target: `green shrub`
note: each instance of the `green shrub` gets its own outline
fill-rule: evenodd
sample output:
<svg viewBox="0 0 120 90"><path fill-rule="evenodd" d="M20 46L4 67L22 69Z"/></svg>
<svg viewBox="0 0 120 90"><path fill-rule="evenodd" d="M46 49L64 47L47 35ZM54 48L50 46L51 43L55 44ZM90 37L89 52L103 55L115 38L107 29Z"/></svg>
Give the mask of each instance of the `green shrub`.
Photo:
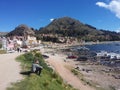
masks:
<svg viewBox="0 0 120 90"><path fill-rule="evenodd" d="M74 69L73 69L70 71L74 73L74 75L78 75L78 71Z"/></svg>
<svg viewBox="0 0 120 90"><path fill-rule="evenodd" d="M59 79L56 79L57 82L62 85L63 81L64 80L57 78Z"/></svg>
<svg viewBox="0 0 120 90"><path fill-rule="evenodd" d="M58 78L58 75L56 73L52 73L51 77L54 78Z"/></svg>
<svg viewBox="0 0 120 90"><path fill-rule="evenodd" d="M46 80L43 84L46 88L48 86L50 82Z"/></svg>
<svg viewBox="0 0 120 90"><path fill-rule="evenodd" d="M30 52L29 52L25 54L24 53L25 61L32 62L34 59L34 57L32 53Z"/></svg>

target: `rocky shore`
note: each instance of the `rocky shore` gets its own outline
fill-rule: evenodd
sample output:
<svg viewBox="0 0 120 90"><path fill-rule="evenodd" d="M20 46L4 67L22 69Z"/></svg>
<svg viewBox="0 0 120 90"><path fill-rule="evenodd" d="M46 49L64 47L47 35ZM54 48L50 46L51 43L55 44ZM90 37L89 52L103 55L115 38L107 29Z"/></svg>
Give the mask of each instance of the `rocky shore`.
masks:
<svg viewBox="0 0 120 90"><path fill-rule="evenodd" d="M58 44L54 45L53 45L46 49L45 52L55 56L56 55L57 55L55 59L58 59L58 57L63 57L65 58L60 60L63 61L68 64L71 66L69 67L73 67L70 69L74 69L78 71L79 73L80 74L76 76L79 78L80 82L81 81L86 85L93 87L97 90L119 90L120 88L119 84L120 82L120 71L118 70L119 71L114 71L112 67L108 67L108 66L101 65L93 61L91 62L90 60L86 61L77 61L76 58L72 59L73 58L67 58L68 56L69 51L65 52L67 51L64 51L64 49L67 49L68 51L69 47L71 45L67 46L61 44L57 45ZM111 43L110 41L109 43ZM82 78L81 76L82 74Z"/></svg>

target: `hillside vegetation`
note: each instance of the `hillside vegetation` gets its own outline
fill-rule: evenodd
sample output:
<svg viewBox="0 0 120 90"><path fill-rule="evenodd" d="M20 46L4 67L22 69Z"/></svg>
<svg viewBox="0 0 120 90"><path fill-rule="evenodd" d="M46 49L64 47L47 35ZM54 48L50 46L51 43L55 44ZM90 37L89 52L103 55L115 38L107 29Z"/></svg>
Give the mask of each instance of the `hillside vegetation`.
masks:
<svg viewBox="0 0 120 90"><path fill-rule="evenodd" d="M18 57L17 58L18 61L21 62L22 69L21 73L24 75L26 75L24 79L21 81L17 83L12 84L12 87L7 88L7 90L76 90L74 89L69 85L66 84L56 72L52 72L54 71L49 67L48 67L43 58L41 54L36 52L37 51L32 51L34 52L30 52L22 55ZM40 65L44 67L43 68L42 72L40 76L36 74L29 74L29 72L31 69L31 65L33 61L36 57L40 62Z"/></svg>
<svg viewBox="0 0 120 90"><path fill-rule="evenodd" d="M115 32L112 32L104 30L99 30L92 26L87 24L84 24L77 20L69 17L62 17L64 18L59 18L52 21L54 22L52 22L48 25L46 27L40 28L38 32L37 31L37 35L38 33L41 34L51 34L64 37L75 37L79 39L90 41L92 40L93 41L99 40L100 41L109 41L120 40L120 34Z"/></svg>

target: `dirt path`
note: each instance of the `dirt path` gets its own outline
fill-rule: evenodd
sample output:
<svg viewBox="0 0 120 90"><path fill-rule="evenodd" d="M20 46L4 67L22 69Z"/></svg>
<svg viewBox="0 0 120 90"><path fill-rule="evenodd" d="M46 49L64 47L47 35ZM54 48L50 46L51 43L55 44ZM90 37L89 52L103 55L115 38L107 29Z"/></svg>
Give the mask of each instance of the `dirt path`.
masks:
<svg viewBox="0 0 120 90"><path fill-rule="evenodd" d="M22 79L22 75L19 74L21 69L20 68L20 63L15 61L15 58L19 55L21 54L19 53L11 53L7 54L0 54L0 90L6 90L7 87L10 86L11 83L14 82L15 82Z"/></svg>
<svg viewBox="0 0 120 90"><path fill-rule="evenodd" d="M71 85L75 88L79 90L96 90L88 86L83 84L74 74L73 76L73 72L72 74L70 70L69 70L64 66L65 64L63 57L64 56L56 55L55 56L49 55L51 57L47 59L47 63L48 61L50 65L52 65L59 74L67 83Z"/></svg>

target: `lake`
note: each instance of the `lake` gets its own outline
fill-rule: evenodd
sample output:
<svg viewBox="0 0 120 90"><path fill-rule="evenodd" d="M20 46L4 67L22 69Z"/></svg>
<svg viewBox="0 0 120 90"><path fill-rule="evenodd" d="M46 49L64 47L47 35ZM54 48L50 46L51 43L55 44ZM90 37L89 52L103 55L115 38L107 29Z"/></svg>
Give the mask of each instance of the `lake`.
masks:
<svg viewBox="0 0 120 90"><path fill-rule="evenodd" d="M113 52L119 54L120 54L120 42L113 42L115 43L102 44L86 45L85 47L90 49L89 50L98 52L101 51Z"/></svg>

